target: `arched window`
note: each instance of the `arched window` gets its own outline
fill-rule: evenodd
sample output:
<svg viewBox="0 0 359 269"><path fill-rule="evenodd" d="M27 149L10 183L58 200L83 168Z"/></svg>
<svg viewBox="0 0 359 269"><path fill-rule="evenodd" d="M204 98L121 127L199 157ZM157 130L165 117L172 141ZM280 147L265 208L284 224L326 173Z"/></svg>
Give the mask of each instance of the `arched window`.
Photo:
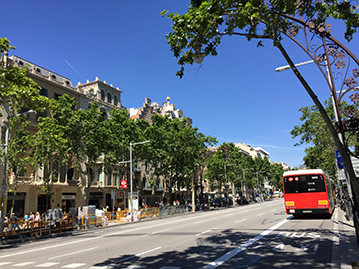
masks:
<svg viewBox="0 0 359 269"><path fill-rule="evenodd" d="M114 96L114 105L117 106L118 105L118 101L117 96Z"/></svg>
<svg viewBox="0 0 359 269"><path fill-rule="evenodd" d="M105 101L105 93L102 89L101 91L101 100L104 101Z"/></svg>
<svg viewBox="0 0 359 269"><path fill-rule="evenodd" d="M112 97L110 93L108 93L107 96L107 101L108 103L112 103Z"/></svg>

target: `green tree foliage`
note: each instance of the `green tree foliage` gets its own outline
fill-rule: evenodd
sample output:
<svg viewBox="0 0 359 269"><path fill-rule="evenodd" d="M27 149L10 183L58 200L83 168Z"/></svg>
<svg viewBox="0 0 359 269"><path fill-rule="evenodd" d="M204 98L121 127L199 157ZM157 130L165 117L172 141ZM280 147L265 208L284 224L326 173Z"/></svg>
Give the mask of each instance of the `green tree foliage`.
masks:
<svg viewBox="0 0 359 269"><path fill-rule="evenodd" d="M7 168L14 173L14 179L11 183L12 189L9 190L16 194L18 179L21 174L32 161L28 153L28 149L31 145L29 138L28 126L29 122L27 116L22 113L30 109L36 111L43 112L49 105L48 99L40 95L38 85L31 79L27 76L28 70L15 67L9 67L7 63L7 56L9 50L15 49L7 38L3 37L0 40L0 110L6 112L6 127L9 131L9 139L7 156L8 164ZM2 155L6 153L3 147L2 150ZM0 161L6 160L3 156Z"/></svg>
<svg viewBox="0 0 359 269"><path fill-rule="evenodd" d="M154 115L151 117L152 123L144 132L145 138L151 141L148 145L151 156L148 161L151 163L154 168L157 175L163 175L166 177L171 199L172 187L190 187L193 176L196 170L196 165L201 152L205 150L209 145L215 144L215 139L198 132L198 129L191 126L186 119L170 119L168 116Z"/></svg>
<svg viewBox="0 0 359 269"><path fill-rule="evenodd" d="M315 18L314 23L316 26L320 26L329 18L346 21L346 30L344 35L347 40L351 40L359 25L359 15L357 12L357 7L346 1L333 0L319 1L276 1L254 0L239 1L231 0L197 0L191 2L187 12L182 15L173 12L169 13L165 11L161 13L173 21L173 31L166 36L171 49L176 57L181 68L177 75L182 77L184 73L184 65L188 64L192 65L194 61L194 56L199 54L217 56L217 48L221 43L222 38L226 36L244 36L248 40L259 39L258 45L262 46L261 39L272 39L274 47L278 45L288 30L296 30L297 18L303 18L303 21L308 21Z"/></svg>
<svg viewBox="0 0 359 269"><path fill-rule="evenodd" d="M304 124L295 126L291 132L292 138L300 137L300 141L296 145L306 144L310 146L305 149L306 156L303 158L305 165L309 168L319 168L328 172L332 177L336 177L336 146L327 127L316 106L308 106L298 109L302 114L300 119ZM334 117L333 106L331 100L327 100L325 103L325 109L331 120L334 122ZM341 105L342 110L347 110L349 106L343 101ZM349 145L356 145L354 138L349 139Z"/></svg>
<svg viewBox="0 0 359 269"><path fill-rule="evenodd" d="M209 179L212 188L225 189L225 184L232 181L237 189L241 189L244 187L247 189L255 189L263 185L266 179L275 189L282 189L281 183L284 170L280 164L271 164L268 158L246 156L246 158L233 143L224 143L219 146L217 150L208 162L207 168L205 176Z"/></svg>
<svg viewBox="0 0 359 269"><path fill-rule="evenodd" d="M92 102L89 110L75 109L78 103L67 95L62 95L57 102L53 101L49 116L39 118L38 130L33 137L33 150L32 154L37 166L47 168L43 180L43 191L51 193L52 180L58 173L58 166L65 165L70 168L77 168L80 172L80 185L84 199L84 204L87 204L89 196L89 189L92 183L92 179L88 172L90 168L95 168L102 171L110 172L113 165L117 164L121 161L129 159L129 148L130 142L136 140L139 136L139 130L134 122L129 119L128 111L115 109L110 111L110 117L105 117L99 106L96 102Z"/></svg>

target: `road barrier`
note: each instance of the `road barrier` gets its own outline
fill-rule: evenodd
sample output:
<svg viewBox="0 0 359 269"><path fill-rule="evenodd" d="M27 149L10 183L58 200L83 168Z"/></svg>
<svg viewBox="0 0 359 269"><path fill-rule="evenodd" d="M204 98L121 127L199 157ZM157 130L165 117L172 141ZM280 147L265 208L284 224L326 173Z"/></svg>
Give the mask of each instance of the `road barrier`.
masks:
<svg viewBox="0 0 359 269"><path fill-rule="evenodd" d="M31 221L27 221L20 219L16 222L0 222L1 240L11 239L12 238L35 238L47 235L69 231L76 229L89 229L97 227L104 227L114 223L120 223L120 224L152 219L160 217L159 208L156 207L152 208L147 208L136 211L136 210L131 211L127 209L125 210L110 212L105 212L96 216L96 214L86 214L76 217L68 217L66 216L60 219L53 220Z"/></svg>

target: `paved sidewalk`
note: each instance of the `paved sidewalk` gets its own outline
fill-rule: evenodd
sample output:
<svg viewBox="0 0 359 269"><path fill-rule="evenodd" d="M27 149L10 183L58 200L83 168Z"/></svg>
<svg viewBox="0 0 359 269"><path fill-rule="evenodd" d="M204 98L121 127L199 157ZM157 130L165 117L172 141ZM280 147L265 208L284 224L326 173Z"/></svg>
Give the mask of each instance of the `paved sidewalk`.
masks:
<svg viewBox="0 0 359 269"><path fill-rule="evenodd" d="M341 210L338 206L336 209L337 213L337 219L334 219L334 221L337 221L337 224L339 236L338 248L339 268L348 269L350 268L359 269L359 244L357 244L354 226L353 225L353 221L348 221L345 216L345 212Z"/></svg>

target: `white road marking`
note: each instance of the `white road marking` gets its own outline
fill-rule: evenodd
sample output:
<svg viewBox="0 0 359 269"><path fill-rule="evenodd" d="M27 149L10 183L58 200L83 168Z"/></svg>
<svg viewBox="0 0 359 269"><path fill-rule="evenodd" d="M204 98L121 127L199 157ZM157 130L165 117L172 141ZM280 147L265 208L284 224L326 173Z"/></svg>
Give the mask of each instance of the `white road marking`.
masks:
<svg viewBox="0 0 359 269"><path fill-rule="evenodd" d="M285 245L282 243L281 243L275 247L275 249L279 249L283 250Z"/></svg>
<svg viewBox="0 0 359 269"><path fill-rule="evenodd" d="M195 235L195 236L199 236L207 233L212 231L213 230L209 230L202 232Z"/></svg>
<svg viewBox="0 0 359 269"><path fill-rule="evenodd" d="M91 248L78 251L65 254L53 257L48 258L48 260L51 260L64 257L67 256L68 256L80 253L96 249L99 247L93 247Z"/></svg>
<svg viewBox="0 0 359 269"><path fill-rule="evenodd" d="M260 216L265 214L263 213L259 213L261 214L257 214L257 216Z"/></svg>
<svg viewBox="0 0 359 269"><path fill-rule="evenodd" d="M248 220L246 219L241 219L243 220L239 220L234 223L238 223Z"/></svg>
<svg viewBox="0 0 359 269"><path fill-rule="evenodd" d="M74 263L67 265L61 267L64 268L76 268L86 265L86 263Z"/></svg>
<svg viewBox="0 0 359 269"><path fill-rule="evenodd" d="M97 239L100 237L94 237L92 238L88 238L75 241L73 241L61 244L53 245L45 247L32 249L30 250L8 254L1 256L0 257L1 258L5 258L15 256L20 256L24 254L40 251L48 249L57 248L68 245L72 245L76 243L80 243L91 240Z"/></svg>
<svg viewBox="0 0 359 269"><path fill-rule="evenodd" d="M54 266L60 263L56 262L48 262L46 263L41 264L34 266L37 267L49 267Z"/></svg>
<svg viewBox="0 0 359 269"><path fill-rule="evenodd" d="M7 265L11 264L13 262L0 262L0 266Z"/></svg>
<svg viewBox="0 0 359 269"><path fill-rule="evenodd" d="M124 261L126 261L133 258L138 257L144 254L146 254L150 252L155 251L163 247L158 247L147 251L145 251L141 253L139 253L135 255L119 260L117 263L118 264Z"/></svg>
<svg viewBox="0 0 359 269"><path fill-rule="evenodd" d="M33 262L23 262L18 264L12 265L15 267L20 267L27 266L35 263Z"/></svg>
<svg viewBox="0 0 359 269"><path fill-rule="evenodd" d="M147 234L146 235L146 236L151 235L152 235L165 232L170 230L171 229L167 229L163 230L157 231Z"/></svg>
<svg viewBox="0 0 359 269"><path fill-rule="evenodd" d="M291 216L278 223L260 234L253 238L242 244L238 247L228 252L214 261L203 267L207 269L211 268L215 268L222 265L225 262L232 258L236 255L241 252L254 243L270 233L284 224L294 216Z"/></svg>

